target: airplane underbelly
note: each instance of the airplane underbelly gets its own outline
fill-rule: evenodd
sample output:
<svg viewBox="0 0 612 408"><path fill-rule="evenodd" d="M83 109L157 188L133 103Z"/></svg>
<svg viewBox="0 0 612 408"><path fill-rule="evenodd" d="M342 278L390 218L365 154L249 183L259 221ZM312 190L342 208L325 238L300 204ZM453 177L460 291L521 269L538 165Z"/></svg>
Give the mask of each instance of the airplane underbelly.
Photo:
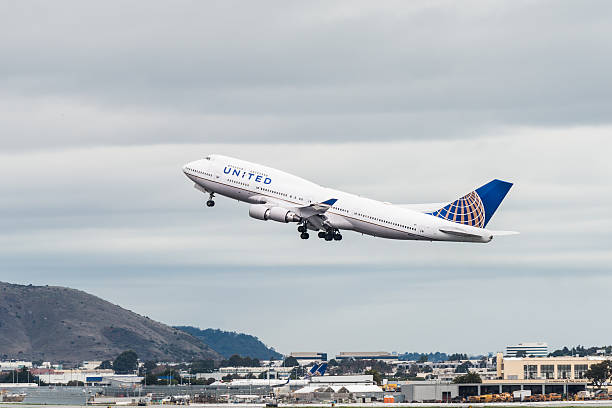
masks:
<svg viewBox="0 0 612 408"><path fill-rule="evenodd" d="M364 221L356 220L352 220L351 222L353 225L355 231L365 234L387 239L410 240L418 240L422 239L422 238L409 233L385 227L375 224Z"/></svg>
<svg viewBox="0 0 612 408"><path fill-rule="evenodd" d="M205 179L200 179L196 182L203 187L208 191L231 198L241 200L245 200L252 194L248 191L231 186L226 184Z"/></svg>

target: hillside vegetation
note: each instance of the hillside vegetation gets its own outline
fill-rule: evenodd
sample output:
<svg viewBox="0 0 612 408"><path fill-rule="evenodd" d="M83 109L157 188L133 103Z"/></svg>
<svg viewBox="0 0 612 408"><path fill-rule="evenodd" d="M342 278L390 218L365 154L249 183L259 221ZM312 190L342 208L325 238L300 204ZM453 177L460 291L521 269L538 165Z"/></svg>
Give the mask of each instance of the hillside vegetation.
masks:
<svg viewBox="0 0 612 408"><path fill-rule="evenodd" d="M254 358L261 360L268 360L273 359L278 360L282 359L282 355L273 349L268 347L256 337L251 335L240 333L218 330L220 329L201 329L190 326L176 326L175 328L182 330L200 339L214 350L227 359L233 355L237 355Z"/></svg>
<svg viewBox="0 0 612 408"><path fill-rule="evenodd" d="M150 319L82 291L64 287L19 285L0 282L0 357L33 360L76 362L87 360L105 360L114 358L123 351L130 349L135 351L141 360L188 361L195 359L208 359L221 360L221 356L203 342L185 332Z"/></svg>

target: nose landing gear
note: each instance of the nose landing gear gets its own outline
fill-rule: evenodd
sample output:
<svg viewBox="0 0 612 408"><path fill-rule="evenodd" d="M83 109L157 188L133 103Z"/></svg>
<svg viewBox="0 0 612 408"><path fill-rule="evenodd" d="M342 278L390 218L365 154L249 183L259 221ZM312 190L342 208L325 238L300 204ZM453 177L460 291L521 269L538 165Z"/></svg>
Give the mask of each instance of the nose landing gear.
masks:
<svg viewBox="0 0 612 408"><path fill-rule="evenodd" d="M214 195L214 193L210 193L209 199L206 203L207 206L209 207L213 207L215 204L214 199L213 201Z"/></svg>

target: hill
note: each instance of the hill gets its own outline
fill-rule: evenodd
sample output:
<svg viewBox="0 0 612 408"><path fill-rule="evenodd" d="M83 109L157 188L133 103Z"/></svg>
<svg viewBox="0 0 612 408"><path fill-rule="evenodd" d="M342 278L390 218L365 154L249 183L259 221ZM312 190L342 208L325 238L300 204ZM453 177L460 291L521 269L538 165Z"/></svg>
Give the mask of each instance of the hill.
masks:
<svg viewBox="0 0 612 408"><path fill-rule="evenodd" d="M75 363L85 360L98 360L113 359L128 348L134 350L141 360L186 361L194 359L222 359L220 355L200 340L184 332L142 316L82 291L64 287L19 285L0 282L0 358L11 358Z"/></svg>
<svg viewBox="0 0 612 408"><path fill-rule="evenodd" d="M240 333L218 330L220 329L208 329L202 330L198 328L190 326L175 326L175 328L182 330L201 340L208 345L214 350L226 358L236 354L246 357L256 358L260 360L268 360L273 359L278 360L282 359L282 355L273 349L268 347L256 337L251 335Z"/></svg>

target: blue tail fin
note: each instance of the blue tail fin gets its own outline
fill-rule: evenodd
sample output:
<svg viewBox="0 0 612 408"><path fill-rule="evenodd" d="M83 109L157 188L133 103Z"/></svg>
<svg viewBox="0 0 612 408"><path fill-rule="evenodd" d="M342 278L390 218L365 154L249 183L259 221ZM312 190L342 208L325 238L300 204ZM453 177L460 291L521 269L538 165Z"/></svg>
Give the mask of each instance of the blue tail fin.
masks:
<svg viewBox="0 0 612 408"><path fill-rule="evenodd" d="M473 191L453 202L438 210L428 214L461 224L484 228L487 224L499 206L513 184L496 179Z"/></svg>
<svg viewBox="0 0 612 408"><path fill-rule="evenodd" d="M321 376L323 376L327 368L328 364L326 363L322 363L317 370L317 374Z"/></svg>
<svg viewBox="0 0 612 408"><path fill-rule="evenodd" d="M315 374L319 368L320 367L319 364L315 364L309 371L309 376L311 376L315 375Z"/></svg>

